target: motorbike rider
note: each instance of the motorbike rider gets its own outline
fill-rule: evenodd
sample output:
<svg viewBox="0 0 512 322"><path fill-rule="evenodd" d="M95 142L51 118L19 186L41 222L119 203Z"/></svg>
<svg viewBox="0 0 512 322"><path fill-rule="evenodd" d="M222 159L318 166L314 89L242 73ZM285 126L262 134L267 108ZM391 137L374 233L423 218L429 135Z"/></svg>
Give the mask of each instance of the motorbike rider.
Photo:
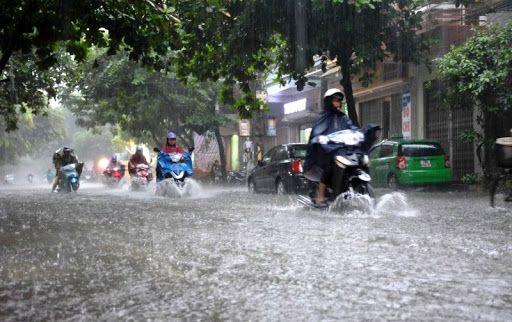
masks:
<svg viewBox="0 0 512 322"><path fill-rule="evenodd" d="M105 169L104 174L111 176L112 170L116 167L120 167L124 173L124 165L119 161L116 153L113 153L110 160Z"/></svg>
<svg viewBox="0 0 512 322"><path fill-rule="evenodd" d="M59 182L62 178L62 174L60 168L69 164L78 163L78 160L72 148L65 146L56 151L53 155L53 162L55 169L56 174L53 181L52 186L52 191L55 191ZM81 167L77 167L77 171L80 177L82 171Z"/></svg>
<svg viewBox="0 0 512 322"><path fill-rule="evenodd" d="M135 154L133 154L130 158L128 165L128 169L130 176L132 176L136 174L136 166L140 164L144 164L148 166L149 166L149 164L145 157L143 153L143 149L141 146L137 146ZM148 180L151 180L152 175L150 172L148 175Z"/></svg>
<svg viewBox="0 0 512 322"><path fill-rule="evenodd" d="M177 135L173 132L169 132L166 139L166 143L160 150L165 153L184 153L184 149L178 145L177 145L176 141Z"/></svg>
<svg viewBox="0 0 512 322"><path fill-rule="evenodd" d="M313 126L310 136L304 167L304 176L311 181L315 182L319 182L317 195L313 202L319 207L323 207L327 206L326 199L326 191L333 173L333 168L332 155L323 151L318 144L311 144L312 139L319 136L325 136L337 131L349 129L357 129L348 116L342 111L344 95L342 91L336 88L333 88L326 91L324 95L324 110L319 117ZM322 141L328 139L320 137Z"/></svg>

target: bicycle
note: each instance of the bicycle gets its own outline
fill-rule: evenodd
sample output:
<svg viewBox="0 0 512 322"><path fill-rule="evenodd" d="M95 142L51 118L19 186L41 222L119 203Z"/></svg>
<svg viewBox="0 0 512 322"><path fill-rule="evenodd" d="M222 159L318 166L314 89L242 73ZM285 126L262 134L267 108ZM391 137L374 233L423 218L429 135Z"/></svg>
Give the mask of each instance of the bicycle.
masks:
<svg viewBox="0 0 512 322"><path fill-rule="evenodd" d="M494 208L507 208L512 206L512 137L504 137L496 140L496 149L497 165L503 170L492 182L490 188L490 205Z"/></svg>

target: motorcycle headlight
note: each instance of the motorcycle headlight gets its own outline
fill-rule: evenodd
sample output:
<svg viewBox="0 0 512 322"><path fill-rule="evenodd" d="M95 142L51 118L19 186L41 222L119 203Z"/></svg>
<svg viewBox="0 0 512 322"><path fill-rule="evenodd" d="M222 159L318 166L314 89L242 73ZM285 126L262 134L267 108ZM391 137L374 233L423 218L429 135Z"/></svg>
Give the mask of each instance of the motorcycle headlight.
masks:
<svg viewBox="0 0 512 322"><path fill-rule="evenodd" d="M182 158L182 154L178 153L174 154L171 157L171 161L175 163L176 163L180 162Z"/></svg>
<svg viewBox="0 0 512 322"><path fill-rule="evenodd" d="M351 162L346 158L340 155L339 155L335 157L335 160L336 164L342 168L346 168L346 166L351 164Z"/></svg>

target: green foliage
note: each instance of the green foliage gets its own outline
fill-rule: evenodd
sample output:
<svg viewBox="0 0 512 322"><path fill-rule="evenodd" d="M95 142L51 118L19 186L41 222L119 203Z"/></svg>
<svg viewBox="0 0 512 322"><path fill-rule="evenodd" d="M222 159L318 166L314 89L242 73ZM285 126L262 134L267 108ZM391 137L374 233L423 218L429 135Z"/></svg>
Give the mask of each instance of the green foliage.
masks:
<svg viewBox="0 0 512 322"><path fill-rule="evenodd" d="M214 84L199 83L189 78L187 87L177 80L174 73L150 72L134 63L129 61L127 56L120 53L114 56L100 55L86 65L81 72L82 77L78 81L75 88L68 90L67 95L63 96L64 102L75 113L79 125L92 128L106 124L116 125L140 141L155 144L162 143L167 132L171 130L177 133L185 144L192 145L192 132L203 133L225 122L224 118L215 113L215 106L218 89Z"/></svg>
<svg viewBox="0 0 512 322"><path fill-rule="evenodd" d="M421 56L417 53L425 48L425 41L417 34L422 12L415 10L419 0L208 0L156 1L146 0L130 1L108 0L74 1L47 1L14 0L3 1L0 16L0 74L4 71L12 54L34 52L38 70L45 70L59 62L57 53L63 48L79 62L96 53L90 52L93 47L105 48L110 56L120 51L126 51L129 59L157 71L166 70L176 73L176 79L186 82L192 77L200 82L211 81L224 84L222 99L238 110L243 117L265 109L265 104L252 94L258 85L256 81L270 71L276 74L281 84L292 78L300 90L308 81L304 74L313 64L312 58L314 54L326 53L340 65L344 76L341 82L345 90L351 118L357 123L352 88L352 76L362 72L365 84L369 84L375 64L390 55L396 60L417 62ZM131 93L117 95L116 106L126 103ZM112 100L107 98L96 102L98 107L112 104ZM131 78L129 86L135 86L143 80L139 76ZM128 114L116 118L128 124L132 115ZM107 120L110 112L105 110L100 113ZM13 115L11 109L1 115ZM150 84L155 79L148 78ZM157 103L146 102L151 106ZM232 92L239 89L240 93Z"/></svg>
<svg viewBox="0 0 512 322"><path fill-rule="evenodd" d="M481 176L477 173L468 173L464 175L463 176L461 179L462 183L470 185L477 184L481 182L482 180Z"/></svg>
<svg viewBox="0 0 512 322"><path fill-rule="evenodd" d="M261 103L249 94L253 88L249 85L261 76L262 72L273 70L281 84L293 78L300 91L308 81L304 74L313 64L312 55L326 53L332 59L336 58L345 76L341 81L347 95L350 116L357 122L351 76L365 72L368 85L376 63L391 55L394 59L406 62L419 62L422 50L426 49L426 43L416 30L420 28L421 12L414 10L418 1L365 0L349 1L301 0L229 1L211 1L207 7L201 2L184 1L177 4L177 12L182 13L183 48L177 52L178 76L193 74L201 80L213 80L222 79L228 87L223 91L226 102L232 103L244 115L263 108ZM229 92L233 85L238 85L243 93L240 100L235 100ZM289 75L287 80L284 75Z"/></svg>
<svg viewBox="0 0 512 322"><path fill-rule="evenodd" d="M0 165L9 164L13 164L19 158L28 154L39 159L41 155L50 157L52 153L47 150L48 143L60 141L65 135L65 130L63 124L63 116L60 111L52 109L48 111L47 116L34 116L30 113L24 114L17 114L20 119L18 129L7 133L0 134ZM6 127L5 122L0 121L0 132L4 132Z"/></svg>
<svg viewBox="0 0 512 322"><path fill-rule="evenodd" d="M437 60L436 63L440 78L445 81L448 87L448 97L453 101L469 98L484 111L493 113L512 109L512 93L510 89L512 85L512 22L504 27L494 25L487 29L477 30L474 36L461 46L453 49L443 57Z"/></svg>
<svg viewBox="0 0 512 322"><path fill-rule="evenodd" d="M4 129L8 131L16 130L18 118L21 114L27 113L32 114L44 114L48 104L48 98L55 97L56 92L55 88L59 78L59 73L56 69L52 69L45 71L38 70L33 55L29 53L23 56L18 54L14 55L8 68L2 73L0 73L0 79L4 79L0 84L0 117L3 117Z"/></svg>

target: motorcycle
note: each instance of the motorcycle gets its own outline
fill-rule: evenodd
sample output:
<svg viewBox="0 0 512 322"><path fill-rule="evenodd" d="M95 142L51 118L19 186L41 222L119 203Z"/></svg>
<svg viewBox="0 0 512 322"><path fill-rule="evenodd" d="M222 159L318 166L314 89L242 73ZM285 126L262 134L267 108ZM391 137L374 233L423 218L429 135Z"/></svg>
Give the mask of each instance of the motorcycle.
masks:
<svg viewBox="0 0 512 322"><path fill-rule="evenodd" d="M361 129L353 129L337 131L326 136L319 136L312 139L311 144L318 144L321 152L330 157L333 168L333 173L331 181L327 188L327 192L326 196L329 204L335 201L338 197L343 196L343 200L349 199L355 196L367 196L372 199L375 198L373 189L370 184L371 178L369 174L369 158L367 152L376 139L376 132L381 128L376 125L370 125ZM299 202L310 206L314 205L314 200L318 186L317 182L310 181L310 188L309 198L303 196L299 196Z"/></svg>
<svg viewBox="0 0 512 322"><path fill-rule="evenodd" d="M110 168L108 168L103 172L104 176L104 181L107 185L111 186L115 186L119 185L125 174L125 169L124 165L117 165Z"/></svg>
<svg viewBox="0 0 512 322"><path fill-rule="evenodd" d="M227 183L232 184L245 184L247 179L247 171L244 169L243 169L239 171L229 171L227 174L226 179Z"/></svg>
<svg viewBox="0 0 512 322"><path fill-rule="evenodd" d="M133 190L137 190L144 189L148 185L152 178L152 176L149 169L149 166L145 164L138 164L134 167L133 171L133 175L131 177L131 189Z"/></svg>
<svg viewBox="0 0 512 322"><path fill-rule="evenodd" d="M180 194L186 190L188 179L193 176L192 161L190 152L178 153L165 153L154 147L154 151L158 152L157 159L156 173L157 179L157 189L156 191L157 195L165 195L174 194L169 191L179 191ZM177 189L173 189L168 185L171 185Z"/></svg>
<svg viewBox="0 0 512 322"><path fill-rule="evenodd" d="M66 192L77 191L80 185L80 176L84 163L71 163L60 168L60 174L59 183L57 188L59 192Z"/></svg>

